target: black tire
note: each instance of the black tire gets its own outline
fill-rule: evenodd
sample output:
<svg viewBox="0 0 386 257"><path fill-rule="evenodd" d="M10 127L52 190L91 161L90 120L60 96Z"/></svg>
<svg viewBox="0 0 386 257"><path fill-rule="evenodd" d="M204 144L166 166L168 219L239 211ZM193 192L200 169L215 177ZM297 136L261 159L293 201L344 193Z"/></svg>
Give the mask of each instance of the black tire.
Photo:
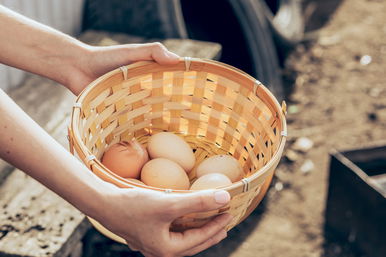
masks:
<svg viewBox="0 0 386 257"><path fill-rule="evenodd" d="M278 48L280 53L282 54L291 49L304 39L304 35L305 25L304 21L302 0L263 0L261 2L264 9L265 16L268 21L273 34L275 42Z"/></svg>
<svg viewBox="0 0 386 257"><path fill-rule="evenodd" d="M230 0L226 1L222 0L197 0L193 1L189 0L181 0L181 6L189 38L217 42L223 45L221 61L234 66L250 74L255 77L271 90L271 92L280 100L284 98L284 91L282 85L281 73L278 61L278 57L270 28L264 13L264 9L259 0Z"/></svg>
<svg viewBox="0 0 386 257"><path fill-rule="evenodd" d="M179 0L132 0L128 1L114 0L107 1L103 0L87 0L85 6L84 29L92 29L126 33L149 38L187 38L216 42L222 45L222 56L220 60L236 67L254 76L270 89L279 100L283 99L284 95L282 86L281 73L272 33L266 18L261 0Z"/></svg>
<svg viewBox="0 0 386 257"><path fill-rule="evenodd" d="M276 98L283 101L284 93L281 75L281 71L279 66L278 57L272 35L268 24L264 14L263 8L260 2L255 0L230 0L236 14L238 16L248 42L250 54L253 56L253 64L257 78L272 91Z"/></svg>

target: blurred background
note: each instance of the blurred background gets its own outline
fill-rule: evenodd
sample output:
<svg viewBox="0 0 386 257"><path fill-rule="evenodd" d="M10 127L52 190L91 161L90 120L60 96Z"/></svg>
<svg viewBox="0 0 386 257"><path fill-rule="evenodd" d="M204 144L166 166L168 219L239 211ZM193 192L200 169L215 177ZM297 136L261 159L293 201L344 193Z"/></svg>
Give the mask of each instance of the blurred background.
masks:
<svg viewBox="0 0 386 257"><path fill-rule="evenodd" d="M233 0L229 1L219 0L206 1L202 0L191 1L187 0L149 0L129 1L113 0L109 1L87 0L70 0L66 1L54 0L2 0L0 3L29 17L71 35L78 36L84 31L93 30L121 33L138 36L150 41L172 38L192 39L220 43L222 48L220 60L239 68L252 75L257 77L274 91L278 98L283 99L284 93L280 70L287 53L298 43L304 39L304 35L307 31L316 29L323 25L326 18L326 12L319 13L319 19L311 24L308 20L314 15L316 6L308 7L305 14L306 6L310 6L309 1L293 0ZM0 77L2 88L10 88L18 85L23 77L23 73L9 67L1 66ZM330 1L323 1L332 11L331 4L339 1Z"/></svg>
<svg viewBox="0 0 386 257"><path fill-rule="evenodd" d="M279 100L287 100L288 144L269 191L262 203L245 221L229 232L227 239L197 256L268 257L377 257L386 256L386 177L386 144L384 133L386 126L386 80L384 74L386 67L386 2L381 0L163 0L0 0L3 5L91 44L102 45L160 41L177 54L215 59L232 65L254 76L270 89ZM83 215L37 183L5 163L0 163L0 197L0 232L0 256L142 256L103 236L93 229ZM8 92L11 97L63 145L67 145L66 128L74 96L59 87L52 87L53 82L0 64L0 87Z"/></svg>

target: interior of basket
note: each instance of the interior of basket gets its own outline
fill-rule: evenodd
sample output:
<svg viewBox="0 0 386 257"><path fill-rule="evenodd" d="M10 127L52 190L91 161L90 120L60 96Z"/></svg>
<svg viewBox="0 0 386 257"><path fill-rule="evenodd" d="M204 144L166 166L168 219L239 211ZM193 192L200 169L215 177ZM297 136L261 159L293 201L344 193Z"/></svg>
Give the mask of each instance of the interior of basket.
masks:
<svg viewBox="0 0 386 257"><path fill-rule="evenodd" d="M213 72L176 70L170 71L144 72L143 74L125 79L120 71L106 78L94 87L93 91L83 103L79 127L82 140L91 153L100 159L107 147L115 143L136 137L141 143L146 144L150 135L160 131L167 131L176 133L184 137L194 150L198 162L211 155L218 154L229 154L238 159L244 169L245 177L257 171L269 161L277 150L280 142L281 123L276 112L269 108L265 101L242 83L236 82L231 79ZM250 85L254 81L247 81Z"/></svg>

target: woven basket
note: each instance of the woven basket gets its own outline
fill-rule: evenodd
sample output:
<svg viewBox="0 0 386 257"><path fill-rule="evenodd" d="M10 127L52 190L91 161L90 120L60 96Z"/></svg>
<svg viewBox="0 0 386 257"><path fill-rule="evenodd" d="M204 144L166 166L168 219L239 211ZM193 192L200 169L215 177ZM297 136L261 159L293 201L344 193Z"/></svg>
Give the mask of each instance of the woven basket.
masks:
<svg viewBox="0 0 386 257"><path fill-rule="evenodd" d="M171 193L189 193L190 191L163 189L138 185L116 175L101 164L100 160L104 152L109 146L122 140L129 140L134 137L141 143L146 145L150 135L162 131L174 132L182 137L194 148L197 164L207 157L217 154L229 154L236 158L244 169L244 179L224 188L231 194L231 200L228 206L215 211L189 214L178 219L172 224L172 230L179 230L201 226L219 213L230 212L234 218L227 228L229 230L248 216L261 201L268 188L283 151L286 139L285 104L280 106L274 96L257 80L234 67L210 60L194 59L188 57L180 60L179 64L163 66L153 62L138 62L107 73L93 82L79 95L73 109L69 131L70 151L75 154L99 177L120 187L139 187ZM189 179L194 179L195 174L191 173Z"/></svg>

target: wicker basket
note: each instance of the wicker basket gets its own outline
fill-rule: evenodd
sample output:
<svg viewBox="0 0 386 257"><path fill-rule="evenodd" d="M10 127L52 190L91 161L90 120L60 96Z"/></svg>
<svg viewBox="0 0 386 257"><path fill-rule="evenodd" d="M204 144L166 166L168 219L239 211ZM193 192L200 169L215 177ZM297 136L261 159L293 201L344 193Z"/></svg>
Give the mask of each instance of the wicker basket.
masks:
<svg viewBox="0 0 386 257"><path fill-rule="evenodd" d="M280 106L275 98L259 81L237 69L219 62L209 60L195 59L187 57L175 65L162 66L154 62L138 62L107 73L90 84L79 96L74 106L69 131L70 151L75 154L99 177L120 187L141 187L171 193L189 193L189 191L170 190L137 185L116 175L101 164L100 159L108 146L123 140L129 140L134 137L145 146L150 135L161 131L173 132L185 138L194 150L198 164L206 157L217 154L230 154L238 160L244 169L244 179L225 188L233 198L227 207L214 211L202 213L193 213L177 219L171 228L177 230L200 226L219 213L228 212L235 216L227 230L238 224L252 212L262 199L268 188L283 151L286 136L285 105ZM194 173L189 177L194 180Z"/></svg>

